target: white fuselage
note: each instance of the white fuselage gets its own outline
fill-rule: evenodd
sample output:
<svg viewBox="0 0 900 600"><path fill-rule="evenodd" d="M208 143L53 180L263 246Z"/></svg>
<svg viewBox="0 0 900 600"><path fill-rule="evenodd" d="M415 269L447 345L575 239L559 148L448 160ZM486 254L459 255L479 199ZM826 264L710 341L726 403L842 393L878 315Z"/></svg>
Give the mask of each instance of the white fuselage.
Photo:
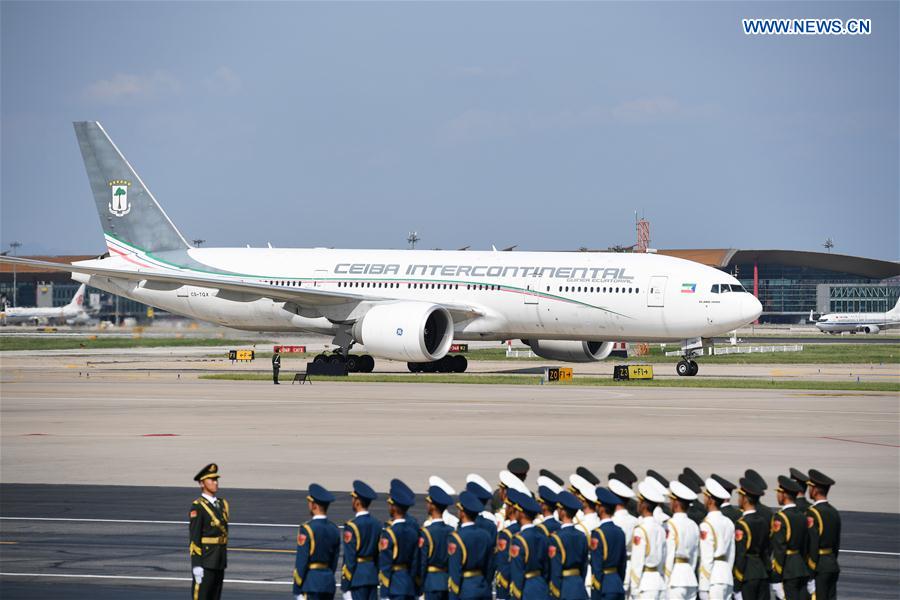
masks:
<svg viewBox="0 0 900 600"><path fill-rule="evenodd" d="M415 301L473 306L480 311L479 317L454 321L454 338L461 340L530 338L534 339L601 340L664 342L720 335L751 322L761 313L760 303L749 292L709 293L713 284L741 285L732 277L714 268L685 260L653 254L556 252L499 252L241 248L196 248L188 250L192 273L232 273L222 278L303 289L319 289L385 300ZM75 274L76 280L162 309L235 328L262 331L309 331L333 334L338 328L333 319L317 316L286 303L252 295L223 293L213 288L155 284L143 281ZM172 267L151 255L120 249L112 257L78 264L134 270Z"/></svg>
<svg viewBox="0 0 900 600"><path fill-rule="evenodd" d="M816 327L821 331L830 333L853 332L867 332L876 333L880 330L900 328L900 311L895 310L887 313L832 313L824 315L815 322Z"/></svg>

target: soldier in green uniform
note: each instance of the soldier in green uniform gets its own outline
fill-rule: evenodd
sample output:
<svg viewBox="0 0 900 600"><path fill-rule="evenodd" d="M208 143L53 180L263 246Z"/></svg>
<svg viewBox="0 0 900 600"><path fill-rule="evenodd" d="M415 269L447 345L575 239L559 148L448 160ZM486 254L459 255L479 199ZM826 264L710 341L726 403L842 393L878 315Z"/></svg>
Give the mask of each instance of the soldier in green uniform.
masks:
<svg viewBox="0 0 900 600"><path fill-rule="evenodd" d="M841 532L841 520L839 512L828 502L827 496L831 486L836 482L818 470L810 469L808 484L810 497L813 501L807 512L807 522L809 537L807 564L813 574L810 590L816 600L833 600L837 598L837 583L840 571L838 564Z"/></svg>
<svg viewBox="0 0 900 600"><path fill-rule="evenodd" d="M273 379L273 383L277 385L279 384L279 373L281 366L281 358L280 353L277 347L273 353L272 359Z"/></svg>
<svg viewBox="0 0 900 600"><path fill-rule="evenodd" d="M802 490L798 483L789 477L779 476L776 497L781 509L771 519L770 543L772 550L771 562L773 589L775 596L780 600L807 600L807 583L809 576L803 554L807 546L807 538L806 515L794 503L796 497Z"/></svg>
<svg viewBox="0 0 900 600"><path fill-rule="evenodd" d="M755 483L747 478L740 479L739 499L743 515L736 521L735 530L734 592L741 594L742 600L765 600L769 598L769 574L767 568L769 549L769 536L770 524L756 509L760 497L765 493Z"/></svg>
<svg viewBox="0 0 900 600"><path fill-rule="evenodd" d="M807 487L807 482L809 479L807 474L792 467L790 470L790 477L799 484L800 491L797 494L795 500L796 506L805 514L810 505L810 503L805 495Z"/></svg>
<svg viewBox="0 0 900 600"><path fill-rule="evenodd" d="M217 464L213 463L203 468L193 479L199 483L201 494L193 503L189 514L190 554L193 579L192 584L192 600L218 600L221 596L225 569L227 565L227 553L229 506L225 499L217 497L219 485L219 470Z"/></svg>

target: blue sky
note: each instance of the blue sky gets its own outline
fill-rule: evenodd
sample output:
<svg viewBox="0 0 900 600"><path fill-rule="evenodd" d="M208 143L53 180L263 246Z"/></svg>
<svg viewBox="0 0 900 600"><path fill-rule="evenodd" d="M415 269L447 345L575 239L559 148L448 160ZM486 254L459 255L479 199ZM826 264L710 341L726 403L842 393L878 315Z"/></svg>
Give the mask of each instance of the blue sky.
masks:
<svg viewBox="0 0 900 600"><path fill-rule="evenodd" d="M204 238L209 245L404 247L408 231L418 230L423 249L518 245L522 249L602 248L633 243L635 210L652 221L652 246L660 248L727 247L820 250L826 237L833 237L836 252L896 260L900 252L898 3L713 3L709 2L509 3L2 3L0 234L4 248L13 238L23 242L20 254L102 252L102 236L70 122L99 119L187 238ZM871 18L871 36L744 36L739 23L742 17Z"/></svg>

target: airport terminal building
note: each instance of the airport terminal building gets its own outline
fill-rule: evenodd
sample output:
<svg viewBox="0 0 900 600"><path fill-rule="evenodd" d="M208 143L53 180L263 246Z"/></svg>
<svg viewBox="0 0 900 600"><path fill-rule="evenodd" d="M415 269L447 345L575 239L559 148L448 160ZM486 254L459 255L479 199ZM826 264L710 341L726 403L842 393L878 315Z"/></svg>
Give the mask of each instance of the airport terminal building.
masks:
<svg viewBox="0 0 900 600"><path fill-rule="evenodd" d="M752 291L762 303L761 323L801 324L808 320L810 311L818 313L839 312L884 312L893 307L900 295L900 263L831 253L786 250L688 249L657 250L658 253L695 261L721 269L739 279L746 289ZM0 263L0 295L6 303L12 303L14 279L16 283L16 304L23 306L62 306L71 299L78 287L66 271L52 271ZM99 318L114 321L118 318L134 318L143 323L155 315L140 303L89 288L88 297L99 310ZM95 258L91 255L69 255L65 256L35 256L30 258L55 262L70 262ZM156 311L155 317L166 316L160 311Z"/></svg>

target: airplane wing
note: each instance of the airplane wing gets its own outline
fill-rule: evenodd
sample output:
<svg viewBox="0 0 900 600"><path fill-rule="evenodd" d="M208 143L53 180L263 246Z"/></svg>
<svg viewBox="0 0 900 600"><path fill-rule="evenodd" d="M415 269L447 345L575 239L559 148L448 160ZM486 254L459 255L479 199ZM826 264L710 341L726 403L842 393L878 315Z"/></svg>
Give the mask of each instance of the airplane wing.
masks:
<svg viewBox="0 0 900 600"><path fill-rule="evenodd" d="M81 273L98 276L125 279L133 281L149 281L172 284L196 286L254 295L271 299L278 302L292 302L300 306L313 307L363 302L393 301L396 299L370 295L366 295L311 288L286 288L256 281L248 281L236 276L232 278L225 276L208 276L174 269L165 271L143 269L139 268L134 270L88 265L50 262L7 256L0 256L0 262L10 263L50 269ZM477 307L463 304L435 302L445 307L457 320L465 320L485 315L483 311Z"/></svg>

